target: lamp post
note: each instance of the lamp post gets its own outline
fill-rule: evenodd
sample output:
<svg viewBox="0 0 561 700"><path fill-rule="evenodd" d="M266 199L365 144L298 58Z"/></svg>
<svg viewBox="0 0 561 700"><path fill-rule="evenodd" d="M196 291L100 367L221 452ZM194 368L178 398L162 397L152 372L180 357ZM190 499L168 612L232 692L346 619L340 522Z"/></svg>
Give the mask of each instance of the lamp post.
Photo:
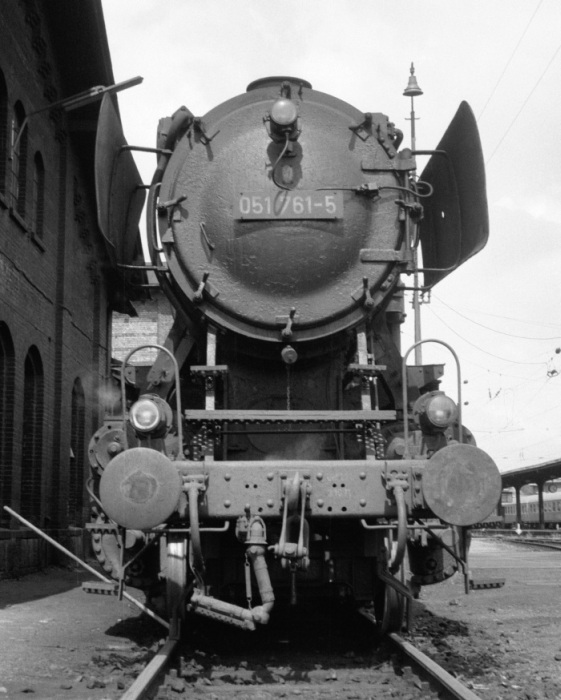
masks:
<svg viewBox="0 0 561 700"><path fill-rule="evenodd" d="M423 94L423 92L418 85L415 75L414 63L411 63L409 80L403 95L411 98L411 109L410 113L411 131L411 150L415 152L416 148L415 120L414 98ZM421 315L420 310L419 287L418 258L416 247L413 251L414 273L413 310L414 308L414 338L416 344L421 340ZM418 344L415 348L415 365L422 365L422 345Z"/></svg>

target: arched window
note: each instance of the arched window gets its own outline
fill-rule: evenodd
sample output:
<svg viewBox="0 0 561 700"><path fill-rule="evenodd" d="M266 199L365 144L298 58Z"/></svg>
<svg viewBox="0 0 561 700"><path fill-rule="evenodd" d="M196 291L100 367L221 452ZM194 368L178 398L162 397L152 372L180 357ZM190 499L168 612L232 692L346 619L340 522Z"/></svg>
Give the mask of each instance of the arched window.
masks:
<svg viewBox="0 0 561 700"><path fill-rule="evenodd" d="M43 443L44 387L43 368L39 352L36 347L31 347L26 357L24 367L24 395L21 480L21 498L20 511L23 516L38 524L41 512L41 491Z"/></svg>
<svg viewBox="0 0 561 700"><path fill-rule="evenodd" d="M28 126L23 129L25 118L25 111L20 101L15 104L12 122L11 147L11 161L12 181L11 185L12 199L12 205L15 211L21 216L25 217L26 190L27 182L26 178L27 160Z"/></svg>
<svg viewBox="0 0 561 700"><path fill-rule="evenodd" d="M0 70L0 194L6 194L6 173L8 158L8 96L6 83L2 72Z"/></svg>
<svg viewBox="0 0 561 700"><path fill-rule="evenodd" d="M76 379L72 388L71 411L70 451L68 510L68 521L70 525L83 526L82 518L84 477L85 427L85 401L83 388L80 379Z"/></svg>
<svg viewBox="0 0 561 700"><path fill-rule="evenodd" d="M5 323L0 322L0 510L0 525L8 528L10 520L9 516L3 509L3 505L11 505L13 466L12 462L13 456L13 446L14 424L13 410L15 382L15 355L11 336Z"/></svg>
<svg viewBox="0 0 561 700"><path fill-rule="evenodd" d="M34 156L33 171L33 194L32 225L32 231L35 236L42 238L44 229L44 206L45 196L44 192L45 188L45 172L42 155L38 152Z"/></svg>

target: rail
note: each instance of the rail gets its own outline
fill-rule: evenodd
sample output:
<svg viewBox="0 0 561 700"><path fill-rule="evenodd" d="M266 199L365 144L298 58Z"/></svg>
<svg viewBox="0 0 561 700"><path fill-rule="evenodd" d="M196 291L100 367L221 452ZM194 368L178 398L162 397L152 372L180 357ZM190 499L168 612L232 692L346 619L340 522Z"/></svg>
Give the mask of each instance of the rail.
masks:
<svg viewBox="0 0 561 700"><path fill-rule="evenodd" d="M434 690L438 691L438 696L440 700L481 700L475 693L463 685L455 678L431 659L396 633L390 633L388 637L393 645L411 662L418 674L428 681Z"/></svg>
<svg viewBox="0 0 561 700"><path fill-rule="evenodd" d="M171 656L175 650L179 640L177 639L168 639L145 668L121 697L120 700L144 700L152 690L153 686L157 683L158 677L165 669L169 662Z"/></svg>

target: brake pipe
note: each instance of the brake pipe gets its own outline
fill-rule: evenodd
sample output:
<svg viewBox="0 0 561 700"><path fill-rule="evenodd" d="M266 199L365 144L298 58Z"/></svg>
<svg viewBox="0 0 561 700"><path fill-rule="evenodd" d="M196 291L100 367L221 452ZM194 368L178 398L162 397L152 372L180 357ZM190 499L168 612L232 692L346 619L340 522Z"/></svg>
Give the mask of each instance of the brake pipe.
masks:
<svg viewBox="0 0 561 700"><path fill-rule="evenodd" d="M399 569L403 561L406 547L407 529L407 513L403 485L395 483L393 487L394 496L397 504L398 526L397 548L394 558L389 567L390 574L395 574Z"/></svg>
<svg viewBox="0 0 561 700"><path fill-rule="evenodd" d="M190 525L190 535L192 547L192 569L200 589L204 591L204 579L203 579L205 568L202 552L198 513L198 503L199 485L194 481L190 481L188 488L188 501Z"/></svg>
<svg viewBox="0 0 561 700"><path fill-rule="evenodd" d="M249 527L249 537L246 543L247 546L246 555L252 564L257 583L262 605L252 610L254 619L262 624L266 624L269 621L270 613L274 605L275 599L274 591L271 582L265 557L267 544L265 530L265 524L261 517L255 515L250 522Z"/></svg>

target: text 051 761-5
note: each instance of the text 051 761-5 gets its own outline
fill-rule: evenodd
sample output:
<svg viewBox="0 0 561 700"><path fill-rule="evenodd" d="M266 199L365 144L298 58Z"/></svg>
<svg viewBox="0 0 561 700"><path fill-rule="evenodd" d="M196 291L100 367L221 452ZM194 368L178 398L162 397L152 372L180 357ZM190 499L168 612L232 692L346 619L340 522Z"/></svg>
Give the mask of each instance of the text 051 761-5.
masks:
<svg viewBox="0 0 561 700"><path fill-rule="evenodd" d="M287 219L337 219L343 217L343 197L341 191L303 190L293 191L283 190L276 192L241 192L235 201L234 208L234 215L236 219L248 220Z"/></svg>

